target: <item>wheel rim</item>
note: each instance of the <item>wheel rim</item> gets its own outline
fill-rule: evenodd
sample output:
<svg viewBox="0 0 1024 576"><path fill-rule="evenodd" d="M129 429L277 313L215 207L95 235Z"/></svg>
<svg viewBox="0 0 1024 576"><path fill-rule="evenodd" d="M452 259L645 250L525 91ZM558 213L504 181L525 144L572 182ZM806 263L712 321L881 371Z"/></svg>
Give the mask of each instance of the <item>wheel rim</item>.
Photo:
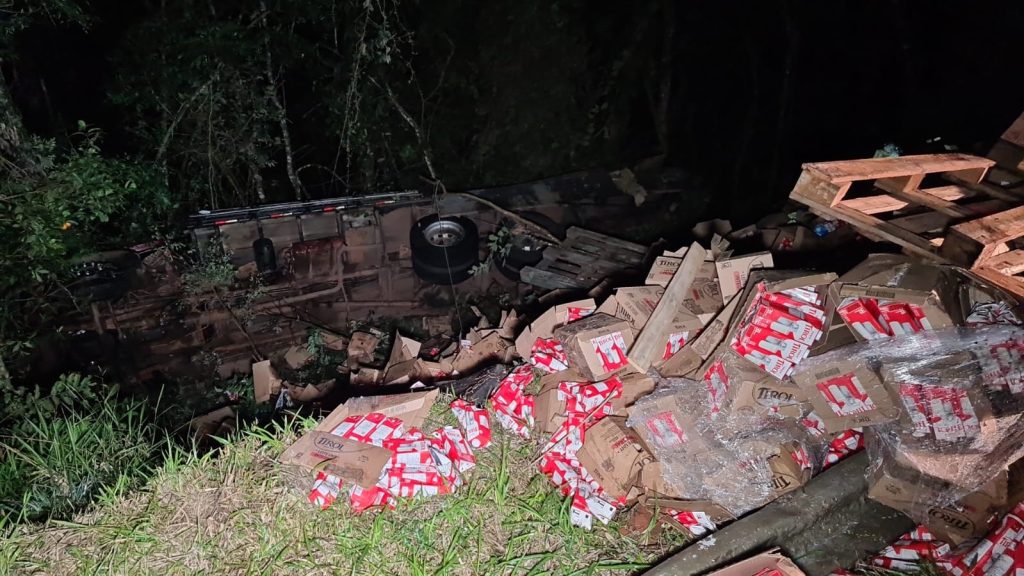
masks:
<svg viewBox="0 0 1024 576"><path fill-rule="evenodd" d="M440 220L426 226L423 233L428 243L434 246L446 248L454 246L463 240L466 235L464 227L460 224L454 221L448 220Z"/></svg>

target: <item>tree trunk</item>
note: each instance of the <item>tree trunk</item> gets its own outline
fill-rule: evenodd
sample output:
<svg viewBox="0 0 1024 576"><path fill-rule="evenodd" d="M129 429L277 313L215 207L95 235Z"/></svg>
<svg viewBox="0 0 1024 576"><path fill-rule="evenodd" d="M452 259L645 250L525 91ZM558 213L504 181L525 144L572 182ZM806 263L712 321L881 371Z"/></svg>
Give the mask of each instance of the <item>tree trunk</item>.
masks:
<svg viewBox="0 0 1024 576"><path fill-rule="evenodd" d="M285 151L285 162L288 178L294 190L297 200L303 200L306 196L304 189L297 175L294 165L293 151L291 142L286 110L278 94L278 87L273 68L267 25L268 12L265 2L261 0L260 5L263 12L263 18L262 22L264 30L265 70L268 85L267 90L268 98L274 107L281 132Z"/></svg>
<svg viewBox="0 0 1024 576"><path fill-rule="evenodd" d="M25 134L20 113L15 106L10 94L5 80L0 73L0 174L15 172L22 177L42 177L44 173L38 162L27 151L23 146Z"/></svg>

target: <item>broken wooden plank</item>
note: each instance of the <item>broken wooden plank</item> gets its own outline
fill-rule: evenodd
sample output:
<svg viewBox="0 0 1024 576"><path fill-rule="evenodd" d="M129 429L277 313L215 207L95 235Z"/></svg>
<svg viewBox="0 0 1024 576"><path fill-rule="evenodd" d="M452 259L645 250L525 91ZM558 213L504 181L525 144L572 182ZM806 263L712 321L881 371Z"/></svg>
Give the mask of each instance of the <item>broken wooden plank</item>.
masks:
<svg viewBox="0 0 1024 576"><path fill-rule="evenodd" d="M664 354L665 347L671 328L672 323L689 294L691 286L700 268L704 263L707 251L697 243L693 243L690 247L666 288L662 296L648 320L627 353L628 360L636 368L643 373Z"/></svg>
<svg viewBox="0 0 1024 576"><path fill-rule="evenodd" d="M825 181L834 184L839 184L883 178L896 178L924 174L950 172L977 172L977 182L983 177L984 171L996 163L990 159L958 153L920 155L815 163L809 163L802 166L804 170Z"/></svg>
<svg viewBox="0 0 1024 576"><path fill-rule="evenodd" d="M1024 206L1018 207L952 226L949 230L941 251L943 257L955 263L972 268L980 265L993 256L1005 251L1002 245L1009 241L1024 236Z"/></svg>
<svg viewBox="0 0 1024 576"><path fill-rule="evenodd" d="M1024 113L1022 113L1001 136L1001 139L1010 143L1024 148Z"/></svg>
<svg viewBox="0 0 1024 576"><path fill-rule="evenodd" d="M1024 298L1024 280L1014 276L1009 276L991 268L986 266L981 266L968 271L972 274L995 287L1010 293L1019 298Z"/></svg>
<svg viewBox="0 0 1024 576"><path fill-rule="evenodd" d="M1024 250L1011 250L993 257L985 263L986 267L993 269L1007 275L1014 275L1024 271Z"/></svg>
<svg viewBox="0 0 1024 576"><path fill-rule="evenodd" d="M833 206L841 201L850 188L849 184L837 185L824 180L805 170L799 177L797 182L790 194L790 198L806 204L812 203L825 206Z"/></svg>

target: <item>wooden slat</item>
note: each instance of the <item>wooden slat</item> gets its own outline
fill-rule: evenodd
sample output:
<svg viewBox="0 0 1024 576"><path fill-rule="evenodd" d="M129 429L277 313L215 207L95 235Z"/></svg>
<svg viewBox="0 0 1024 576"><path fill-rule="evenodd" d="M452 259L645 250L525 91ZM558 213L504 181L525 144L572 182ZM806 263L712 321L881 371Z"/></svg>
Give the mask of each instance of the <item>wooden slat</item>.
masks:
<svg viewBox="0 0 1024 576"><path fill-rule="evenodd" d="M813 174L805 170L801 174L796 184L790 194L790 198L806 203L812 203L825 206L832 206L841 201L849 188L849 184L837 185L818 178Z"/></svg>
<svg viewBox="0 0 1024 576"><path fill-rule="evenodd" d="M666 287L662 296L648 320L627 353L628 361L643 374L653 363L662 357L672 324L685 299L689 296L690 288L697 273L704 262L707 251L697 243L693 243L684 257L679 267Z"/></svg>
<svg viewBox="0 0 1024 576"><path fill-rule="evenodd" d="M1001 139L1021 147L1024 148L1024 113L1022 113L1001 136Z"/></svg>
<svg viewBox="0 0 1024 576"><path fill-rule="evenodd" d="M923 174L975 170L979 170L978 179L980 179L986 169L995 163L989 159L958 153L943 154L906 156L889 158L875 158L855 160L804 164L803 169L823 180L835 184L882 178L895 178Z"/></svg>
<svg viewBox="0 0 1024 576"><path fill-rule="evenodd" d="M567 240L578 239L583 239L602 244L606 244L639 254L641 259L646 253L646 247L638 244L622 240L594 232L576 227L570 227L566 232L566 236Z"/></svg>
<svg viewBox="0 0 1024 576"><path fill-rule="evenodd" d="M564 288L571 289L584 289L589 288L589 285L575 278L532 267L523 267L520 272L520 277L523 282L543 288L554 289Z"/></svg>
<svg viewBox="0 0 1024 576"><path fill-rule="evenodd" d="M945 174L947 179L961 184L968 188L985 194L991 197L1017 203L1024 201L1024 194L1016 193L991 184L987 182L973 182L965 180L957 173Z"/></svg>
<svg viewBox="0 0 1024 576"><path fill-rule="evenodd" d="M929 208L954 217L965 217L970 215L969 211L954 203L940 198L924 191L910 188L906 189L902 189L888 185L888 180L880 180L876 182L876 186L888 192L892 197L924 207Z"/></svg>
<svg viewBox="0 0 1024 576"><path fill-rule="evenodd" d="M932 211L928 211L920 214L916 214L894 218L888 221L915 234L934 233L942 232L957 219L946 214ZM1008 204L1000 200L990 199L960 206L970 211L970 216L984 216L1008 208Z"/></svg>
<svg viewBox="0 0 1024 576"><path fill-rule="evenodd" d="M960 233L972 239L985 246L989 246L1009 241L1024 236L1024 205L1019 207L989 215L984 217L955 225L954 228Z"/></svg>
<svg viewBox="0 0 1024 576"><path fill-rule="evenodd" d="M970 273L980 278L984 281L996 287L1004 290L1020 298L1024 298L1024 281L1017 277L1008 276L988 267L983 266L970 270Z"/></svg>
<svg viewBox="0 0 1024 576"><path fill-rule="evenodd" d="M995 256L985 263L986 267L991 268L1007 275L1014 275L1024 271L1024 250L1011 250L1011 251Z"/></svg>
<svg viewBox="0 0 1024 576"><path fill-rule="evenodd" d="M885 194L880 195L849 199L844 199L841 203L845 206L867 214L873 214L896 211L906 208L910 203ZM942 200L950 202L973 196L976 192L965 186L950 185L924 189L920 190Z"/></svg>
<svg viewBox="0 0 1024 576"><path fill-rule="evenodd" d="M997 165L1009 170L1019 172L1024 171L1024 148L1005 141L998 141L989 152L988 157L996 162Z"/></svg>

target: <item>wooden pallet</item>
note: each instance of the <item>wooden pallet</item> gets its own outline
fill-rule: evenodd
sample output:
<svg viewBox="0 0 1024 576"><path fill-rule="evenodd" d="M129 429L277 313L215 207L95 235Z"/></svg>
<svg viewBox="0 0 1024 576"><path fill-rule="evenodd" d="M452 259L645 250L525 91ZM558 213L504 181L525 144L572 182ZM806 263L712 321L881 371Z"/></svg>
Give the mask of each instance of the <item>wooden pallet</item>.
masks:
<svg viewBox="0 0 1024 576"><path fill-rule="evenodd" d="M606 277L622 274L639 273L647 253L647 247L576 227L570 227L566 233L566 240L557 246L551 246L545 249L543 259L535 266L523 268L520 273L521 281L543 288L552 289L590 289Z"/></svg>
<svg viewBox="0 0 1024 576"><path fill-rule="evenodd" d="M941 259L938 252L946 228L956 222L993 213L1009 207L1013 198L1012 194L977 187L994 161L959 153L804 164L801 176L789 197L811 207L812 211L823 217L847 222L867 237L900 245L909 253L925 258ZM929 174L943 175L957 184L921 188L922 180ZM868 193L857 197L848 197L852 187L861 182L871 183Z"/></svg>
<svg viewBox="0 0 1024 576"><path fill-rule="evenodd" d="M984 179L989 169L996 164L995 160L959 154L929 155L806 164L790 197L806 205L819 216L843 221L853 226L866 237L899 245L909 254L945 263L952 263L971 269L990 282L1024 297L1024 281L1013 276L1024 271L1024 242L1016 246L1024 235L1024 196ZM922 181L929 175L941 175L949 184L922 188ZM851 186L866 181L869 191L851 195Z"/></svg>

